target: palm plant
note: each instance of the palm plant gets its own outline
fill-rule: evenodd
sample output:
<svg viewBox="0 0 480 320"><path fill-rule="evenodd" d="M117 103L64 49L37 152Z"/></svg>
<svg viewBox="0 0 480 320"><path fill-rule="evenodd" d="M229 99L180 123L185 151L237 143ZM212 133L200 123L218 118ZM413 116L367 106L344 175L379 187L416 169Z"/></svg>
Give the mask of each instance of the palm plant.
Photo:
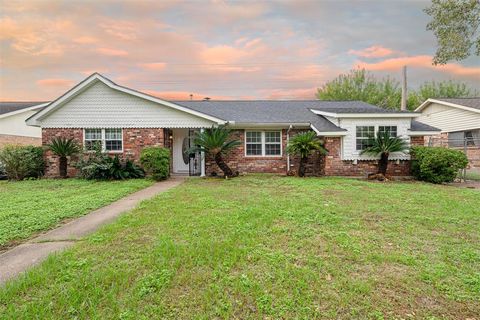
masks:
<svg viewBox="0 0 480 320"><path fill-rule="evenodd" d="M79 153L80 149L77 143L73 139L69 139L61 137L56 137L52 139L51 143L47 145L50 150L57 156L59 157L59 173L60 177L65 178L67 177L67 171L68 157Z"/></svg>
<svg viewBox="0 0 480 320"><path fill-rule="evenodd" d="M300 156L300 160L299 165L298 174L300 177L304 177L306 168L305 166L308 158L311 153L318 150L322 154L327 154L328 150L324 146L324 141L318 138L315 132L311 131L307 131L296 135L290 140L286 149L287 153L295 155Z"/></svg>
<svg viewBox="0 0 480 320"><path fill-rule="evenodd" d="M226 178L234 176L233 172L229 166L224 162L223 156L231 150L241 144L239 140L228 140L231 132L229 129L224 126L220 126L216 127L212 126L212 127L202 132L197 132L194 141L195 147L190 150L190 152L204 152L207 154L211 155L218 166L223 172Z"/></svg>
<svg viewBox="0 0 480 320"><path fill-rule="evenodd" d="M378 163L378 169L377 173L384 176L387 171L389 155L392 153L397 152L406 153L409 148L408 144L405 140L400 137L392 137L388 131L386 131L381 133L379 132L376 137L369 141L369 146L365 149L361 151L360 155L366 154L374 156L380 155L380 159Z"/></svg>

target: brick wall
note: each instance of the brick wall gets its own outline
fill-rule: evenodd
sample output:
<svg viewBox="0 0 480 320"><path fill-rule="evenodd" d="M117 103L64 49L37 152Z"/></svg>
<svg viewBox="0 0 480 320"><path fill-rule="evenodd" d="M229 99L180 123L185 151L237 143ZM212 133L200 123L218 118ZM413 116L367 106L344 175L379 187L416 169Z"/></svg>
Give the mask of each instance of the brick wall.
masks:
<svg viewBox="0 0 480 320"><path fill-rule="evenodd" d="M376 173L378 161L374 160L366 161L360 161L356 164L350 160L341 160L341 137L325 137L325 146L329 152L325 159L325 175L340 176L365 176L369 173ZM389 162L387 174L394 176L406 176L410 175L410 161L402 160L398 162L395 160ZM419 136L417 137L411 137L411 145L424 145L424 136Z"/></svg>
<svg viewBox="0 0 480 320"><path fill-rule="evenodd" d="M10 135L0 134L0 148L4 146L9 144L18 145L30 145L39 146L43 143L41 138L22 136L14 135Z"/></svg>
<svg viewBox="0 0 480 320"><path fill-rule="evenodd" d="M245 130L234 130L230 138L238 140L242 143L225 157L226 162L234 172L237 171L240 173L273 173L285 175L288 171L287 164L287 155L285 150L287 143L287 129L282 129L282 156L277 156L257 157L245 156ZM324 157L317 152L310 156L306 165L306 174L309 176L318 176L323 175L323 163ZM207 156L206 159L206 174L210 175L214 172L219 175L223 174L212 158ZM291 170L298 171L300 157L291 156L290 167ZM304 130L291 130L289 134L291 139L296 134Z"/></svg>
<svg viewBox="0 0 480 320"><path fill-rule="evenodd" d="M168 140L168 135L165 135L164 128L127 128L123 130L123 153L111 153L111 155L116 155L136 161L138 161L141 150L146 146L164 146L166 137ZM42 128L42 145L47 145L55 137L63 137L75 139L79 145L83 146L83 129L79 128ZM58 177L58 158L49 151L45 151L45 156L46 166L45 175L48 177ZM68 174L70 176L75 176L77 171L74 165L78 158L79 157L73 157L69 159Z"/></svg>

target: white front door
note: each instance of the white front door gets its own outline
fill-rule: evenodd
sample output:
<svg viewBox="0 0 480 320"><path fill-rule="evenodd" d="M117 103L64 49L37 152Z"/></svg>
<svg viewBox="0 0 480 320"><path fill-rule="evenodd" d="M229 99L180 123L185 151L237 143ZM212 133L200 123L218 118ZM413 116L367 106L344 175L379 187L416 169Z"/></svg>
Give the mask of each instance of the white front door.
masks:
<svg viewBox="0 0 480 320"><path fill-rule="evenodd" d="M184 155L185 148L188 148L188 137L189 129L172 129L173 143L173 173L189 173L189 162L188 155Z"/></svg>

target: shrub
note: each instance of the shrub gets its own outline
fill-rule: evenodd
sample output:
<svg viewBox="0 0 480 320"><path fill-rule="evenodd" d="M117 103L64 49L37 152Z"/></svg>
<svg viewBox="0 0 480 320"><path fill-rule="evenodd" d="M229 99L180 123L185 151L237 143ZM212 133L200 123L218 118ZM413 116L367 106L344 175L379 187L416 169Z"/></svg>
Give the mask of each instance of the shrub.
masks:
<svg viewBox="0 0 480 320"><path fill-rule="evenodd" d="M117 155L113 158L101 152L98 148L94 153L89 154L79 161L77 162L76 166L79 171L79 177L89 180L122 180L132 178L141 178L145 175L143 170L128 159L123 163Z"/></svg>
<svg viewBox="0 0 480 320"><path fill-rule="evenodd" d="M449 149L440 147L432 147L416 146L418 147L413 147L411 152L413 157L412 166L412 173L417 179L429 182L436 183L452 182L457 175L459 170L464 168L468 165L468 160L466 156L462 151Z"/></svg>
<svg viewBox="0 0 480 320"><path fill-rule="evenodd" d="M22 180L26 178L37 178L43 175L45 165L43 157L43 151L42 147L13 145L6 145L0 152L0 160L2 163L8 179L13 180Z"/></svg>
<svg viewBox="0 0 480 320"><path fill-rule="evenodd" d="M170 167L170 150L166 148L156 147L147 147L142 150L140 157L140 162L143 167L148 175L152 177L153 179L158 181L167 179L169 175Z"/></svg>

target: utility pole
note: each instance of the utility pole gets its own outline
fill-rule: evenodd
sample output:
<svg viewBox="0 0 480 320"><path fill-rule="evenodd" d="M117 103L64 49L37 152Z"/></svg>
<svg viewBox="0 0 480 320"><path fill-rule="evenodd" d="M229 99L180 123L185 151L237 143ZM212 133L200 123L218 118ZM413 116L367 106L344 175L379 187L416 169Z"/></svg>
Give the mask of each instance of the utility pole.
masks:
<svg viewBox="0 0 480 320"><path fill-rule="evenodd" d="M402 86L401 105L401 111L405 111L407 108L407 66L403 66L402 71Z"/></svg>

